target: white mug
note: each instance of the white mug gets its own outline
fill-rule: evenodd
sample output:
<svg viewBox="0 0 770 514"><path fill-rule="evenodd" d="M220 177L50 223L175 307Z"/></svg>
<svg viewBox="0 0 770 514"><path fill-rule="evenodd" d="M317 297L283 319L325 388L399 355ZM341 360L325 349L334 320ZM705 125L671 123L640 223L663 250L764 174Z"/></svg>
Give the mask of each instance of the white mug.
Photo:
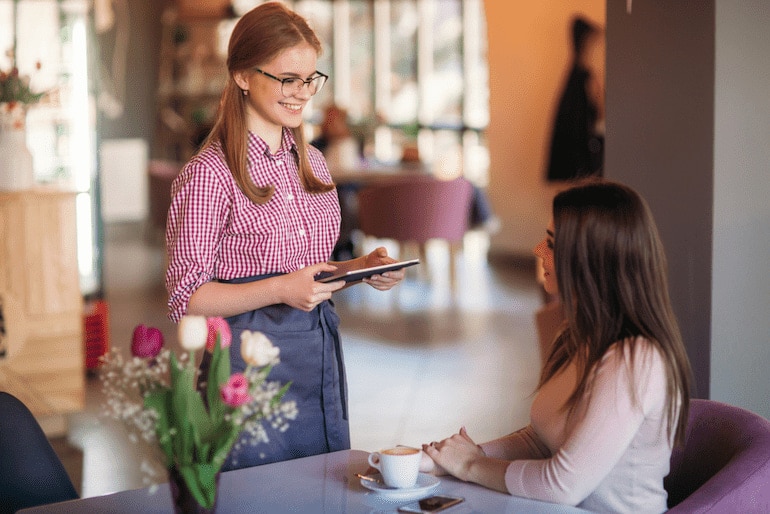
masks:
<svg viewBox="0 0 770 514"><path fill-rule="evenodd" d="M417 480L422 455L422 451L418 449L404 446L400 446L371 453L368 458L368 461L371 466L379 470L386 485L395 488L409 488L414 486Z"/></svg>

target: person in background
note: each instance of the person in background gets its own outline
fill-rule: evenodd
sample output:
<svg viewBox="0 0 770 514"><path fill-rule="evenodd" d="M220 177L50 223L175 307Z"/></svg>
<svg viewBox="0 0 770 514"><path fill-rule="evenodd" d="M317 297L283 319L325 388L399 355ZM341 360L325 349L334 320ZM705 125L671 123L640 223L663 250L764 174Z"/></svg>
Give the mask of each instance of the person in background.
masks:
<svg viewBox="0 0 770 514"><path fill-rule="evenodd" d="M559 100L553 124L546 178L550 181L566 181L588 176L601 176L603 172L604 134L604 34L602 29L583 18L578 16L572 21L572 57L569 73Z"/></svg>
<svg viewBox="0 0 770 514"><path fill-rule="evenodd" d="M356 171L356 167L361 163L361 156L359 150L359 144L352 135L348 122L346 110L334 104L329 104L324 111L324 117L320 127L320 134L309 143L322 152L333 177L335 173ZM340 235L333 251L333 259L340 260L353 258L355 254L354 232L358 226L357 196L360 185L353 182L337 184L337 189L341 211L341 218Z"/></svg>
<svg viewBox="0 0 770 514"><path fill-rule="evenodd" d="M320 135L309 143L323 153L328 166L333 175L335 171L355 171L361 160L359 149L359 144L352 135L348 122L348 115L346 110L334 104L329 104L324 111L324 118L320 126Z"/></svg>
<svg viewBox="0 0 770 514"><path fill-rule="evenodd" d="M299 416L284 433L265 426L270 443L246 447L228 457L224 470L346 449L350 447L344 362L338 330L339 319L329 298L346 284L343 280L324 284L314 279L319 272L344 271L395 262L383 248L346 262L327 262L340 232L340 210L336 192L322 154L303 139L303 111L311 97L321 89L328 77L315 69L322 45L304 19L280 2L267 2L246 13L235 25L229 42L227 64L229 75L211 133L174 181L166 235L168 258L166 284L169 294L169 318L178 322L184 314L225 317L232 331L231 372L243 371L246 366L240 354L240 334L245 330L263 332L280 350L281 363L272 370L269 379L291 384L285 399L297 401ZM388 290L404 278L404 271L392 271L363 280L377 290Z"/></svg>
<svg viewBox="0 0 770 514"><path fill-rule="evenodd" d="M593 512L664 512L667 508L667 494L663 485L674 443L683 442L688 415L690 386L690 366L669 299L664 252L652 215L642 197L625 185L596 179L575 185L555 195L552 221L534 252L544 260L546 290L560 297L567 320L552 345L531 408L531 423L522 430L477 446L464 428L450 438L424 446L423 472L445 473L510 494L550 502L575 505Z"/></svg>

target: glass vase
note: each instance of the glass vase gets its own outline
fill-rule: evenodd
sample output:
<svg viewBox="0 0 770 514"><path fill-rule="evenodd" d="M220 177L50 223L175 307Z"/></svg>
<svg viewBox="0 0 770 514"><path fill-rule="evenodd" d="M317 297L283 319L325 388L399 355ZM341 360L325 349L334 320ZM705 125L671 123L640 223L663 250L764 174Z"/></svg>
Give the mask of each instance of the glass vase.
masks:
<svg viewBox="0 0 770 514"><path fill-rule="evenodd" d="M30 189L34 184L33 158L26 144L26 110L23 104L16 102L1 102L0 107L0 190L7 191L14 191Z"/></svg>
<svg viewBox="0 0 770 514"><path fill-rule="evenodd" d="M209 510L199 504L189 489L183 477L176 467L169 468L169 484L175 513L180 514L214 514L216 511L219 494L218 490L220 474L216 474L216 485L217 491L213 505Z"/></svg>

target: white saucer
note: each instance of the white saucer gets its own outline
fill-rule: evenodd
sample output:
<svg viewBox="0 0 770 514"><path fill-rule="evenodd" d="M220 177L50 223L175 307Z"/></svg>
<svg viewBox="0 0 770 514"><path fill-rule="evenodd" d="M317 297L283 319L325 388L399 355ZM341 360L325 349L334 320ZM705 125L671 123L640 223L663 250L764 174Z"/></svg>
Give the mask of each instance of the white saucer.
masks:
<svg viewBox="0 0 770 514"><path fill-rule="evenodd" d="M374 492L379 496L389 499L398 500L411 500L420 498L426 496L439 486L440 480L435 476L423 473L419 473L415 486L408 488L392 488L383 484L381 474L377 473L370 475L371 477L380 480L380 482L373 482L363 479L359 480L362 486Z"/></svg>

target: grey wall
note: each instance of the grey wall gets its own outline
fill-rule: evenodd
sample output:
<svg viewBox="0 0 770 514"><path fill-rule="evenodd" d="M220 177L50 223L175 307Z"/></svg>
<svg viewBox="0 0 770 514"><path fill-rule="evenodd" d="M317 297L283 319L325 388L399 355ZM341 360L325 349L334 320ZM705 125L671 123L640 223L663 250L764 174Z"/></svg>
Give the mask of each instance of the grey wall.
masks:
<svg viewBox="0 0 770 514"><path fill-rule="evenodd" d="M714 69L714 0L691 2L671 2L659 0L633 1L631 14L626 11L626 2L607 1L606 175L636 188L648 201L655 217L667 252L671 295L696 378L695 396L708 397L710 372L709 349L711 338L711 273L713 181Z"/></svg>
<svg viewBox="0 0 770 514"><path fill-rule="evenodd" d="M717 0L715 99L713 282L712 297L711 396L715 399L743 406L770 418L770 264L770 31L770 3L765 0Z"/></svg>
<svg viewBox="0 0 770 514"><path fill-rule="evenodd" d="M730 403L770 417L770 275L770 170L770 94L770 4L764 0L703 0L696 2L634 1L629 15L624 2L607 1L607 175L632 185L643 193L653 209L668 255L671 293L696 377L696 395Z"/></svg>

